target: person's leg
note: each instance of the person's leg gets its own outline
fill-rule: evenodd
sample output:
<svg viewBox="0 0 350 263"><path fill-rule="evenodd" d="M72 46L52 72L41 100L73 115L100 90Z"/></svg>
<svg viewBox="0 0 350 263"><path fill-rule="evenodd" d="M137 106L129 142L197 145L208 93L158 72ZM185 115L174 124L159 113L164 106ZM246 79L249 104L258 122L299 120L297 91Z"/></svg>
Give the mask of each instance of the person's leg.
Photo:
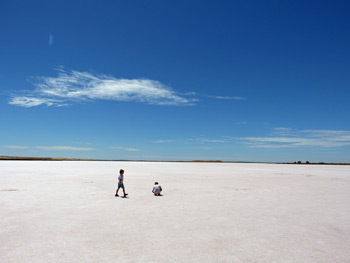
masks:
<svg viewBox="0 0 350 263"><path fill-rule="evenodd" d="M118 184L118 188L117 188L115 196L119 196L118 193L118 192L120 188Z"/></svg>
<svg viewBox="0 0 350 263"><path fill-rule="evenodd" d="M125 191L125 186L123 184L122 188L123 188L124 197L126 197L128 195Z"/></svg>

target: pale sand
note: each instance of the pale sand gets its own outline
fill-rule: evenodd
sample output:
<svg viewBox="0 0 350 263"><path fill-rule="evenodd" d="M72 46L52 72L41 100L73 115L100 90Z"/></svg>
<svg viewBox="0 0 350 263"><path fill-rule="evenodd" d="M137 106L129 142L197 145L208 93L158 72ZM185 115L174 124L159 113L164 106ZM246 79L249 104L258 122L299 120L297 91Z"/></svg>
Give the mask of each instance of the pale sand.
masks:
<svg viewBox="0 0 350 263"><path fill-rule="evenodd" d="M350 262L350 166L323 166L252 164L99 162L52 162L0 161L0 262L6 263L15 262L222 262L276 262L280 263L295 262ZM125 185L130 197L126 199L114 197L119 168L125 169ZM154 197L151 192L154 181L158 181L164 190L162 197Z"/></svg>

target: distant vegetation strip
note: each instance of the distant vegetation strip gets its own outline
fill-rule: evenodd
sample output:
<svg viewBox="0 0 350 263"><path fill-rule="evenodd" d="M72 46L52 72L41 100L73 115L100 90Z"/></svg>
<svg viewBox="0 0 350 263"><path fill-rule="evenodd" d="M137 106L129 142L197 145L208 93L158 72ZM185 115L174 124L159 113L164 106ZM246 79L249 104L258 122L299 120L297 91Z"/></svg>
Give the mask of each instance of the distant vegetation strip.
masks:
<svg viewBox="0 0 350 263"><path fill-rule="evenodd" d="M65 158L58 158L40 157L22 157L4 156L0 156L0 160L19 160L36 161L97 161L99 160L91 159L83 159Z"/></svg>
<svg viewBox="0 0 350 263"><path fill-rule="evenodd" d="M121 161L140 162L196 162L215 163L223 163L223 161L217 160L203 160L183 161L169 161L149 160L114 160L94 159L88 159L68 158L60 158L40 157L30 157L10 156L0 156L0 160L19 160L38 161Z"/></svg>
<svg viewBox="0 0 350 263"><path fill-rule="evenodd" d="M315 163L309 162L301 163L303 162L260 162L238 161L232 161L210 160L203 160L181 161L170 161L148 160L113 160L93 159L89 159L67 158L61 158L39 157L27 157L7 156L0 156L0 161L3 160L12 160L17 161L15 160L30 161L113 161L136 162L172 162L195 163L255 163L278 164L285 164L308 165L350 165L350 163L333 163L319 162Z"/></svg>

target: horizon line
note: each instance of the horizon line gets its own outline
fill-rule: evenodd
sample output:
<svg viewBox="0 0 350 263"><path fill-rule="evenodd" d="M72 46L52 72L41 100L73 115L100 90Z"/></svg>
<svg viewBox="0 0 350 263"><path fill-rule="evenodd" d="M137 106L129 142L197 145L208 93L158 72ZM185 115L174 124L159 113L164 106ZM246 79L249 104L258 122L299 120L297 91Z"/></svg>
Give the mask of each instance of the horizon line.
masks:
<svg viewBox="0 0 350 263"><path fill-rule="evenodd" d="M98 161L131 162L185 162L192 163L251 163L274 164L288 164L311 165L350 165L350 163L334 162L311 162L307 161L303 162L302 161L284 162L278 162L270 161L272 162L254 161L234 161L212 160L144 160L114 159L95 159L75 158L41 157L34 157L12 156L0 156L0 161L4 161L8 160L9 161Z"/></svg>

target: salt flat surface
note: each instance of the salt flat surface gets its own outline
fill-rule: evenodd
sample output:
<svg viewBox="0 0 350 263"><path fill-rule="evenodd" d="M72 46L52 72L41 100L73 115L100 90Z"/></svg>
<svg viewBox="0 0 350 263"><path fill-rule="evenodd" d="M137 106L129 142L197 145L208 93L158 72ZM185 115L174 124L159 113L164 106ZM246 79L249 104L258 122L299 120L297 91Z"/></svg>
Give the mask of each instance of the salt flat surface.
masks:
<svg viewBox="0 0 350 263"><path fill-rule="evenodd" d="M321 166L254 164L165 163L115 162L49 162L27 161L0 161L0 262L179 262L340 262L350 262L350 166ZM125 185L130 198L114 197L118 173L122 167L125 171ZM151 192L154 181L159 181L164 191L162 197L154 197Z"/></svg>

